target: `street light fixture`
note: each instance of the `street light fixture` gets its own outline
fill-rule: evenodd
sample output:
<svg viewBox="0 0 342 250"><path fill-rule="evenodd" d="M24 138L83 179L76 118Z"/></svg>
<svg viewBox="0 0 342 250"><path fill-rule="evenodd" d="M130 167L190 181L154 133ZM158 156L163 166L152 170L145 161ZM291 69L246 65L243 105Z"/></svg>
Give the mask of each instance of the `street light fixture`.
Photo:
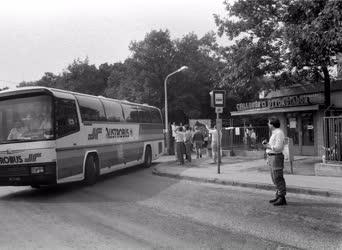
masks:
<svg viewBox="0 0 342 250"><path fill-rule="evenodd" d="M177 73L185 70L189 68L186 66L182 66L182 67L166 76L164 83L165 99L165 125L166 143L166 153L167 151L169 155L170 153L170 140L168 128L169 128L168 123L168 113L167 96L167 81L169 77Z"/></svg>

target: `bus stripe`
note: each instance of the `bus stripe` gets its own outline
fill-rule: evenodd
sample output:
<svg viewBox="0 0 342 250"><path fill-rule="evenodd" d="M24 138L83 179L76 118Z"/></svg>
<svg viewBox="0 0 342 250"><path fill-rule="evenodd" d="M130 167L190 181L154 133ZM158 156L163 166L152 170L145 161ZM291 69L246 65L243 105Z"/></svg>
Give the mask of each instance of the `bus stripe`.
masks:
<svg viewBox="0 0 342 250"><path fill-rule="evenodd" d="M92 148L96 149L99 147L116 146L116 145L125 144L142 143L146 143L150 142L161 141L165 139L163 138L159 138L157 139L151 140L145 141L147 140L141 140L126 142L117 142L100 144L86 145L73 146L69 147L65 147L57 148L56 151L63 151L77 149L87 149Z"/></svg>

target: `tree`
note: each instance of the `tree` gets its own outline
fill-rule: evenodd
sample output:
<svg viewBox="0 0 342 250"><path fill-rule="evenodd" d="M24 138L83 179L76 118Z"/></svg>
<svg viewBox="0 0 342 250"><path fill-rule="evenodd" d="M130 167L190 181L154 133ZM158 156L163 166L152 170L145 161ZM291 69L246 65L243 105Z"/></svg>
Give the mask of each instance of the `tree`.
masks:
<svg viewBox="0 0 342 250"><path fill-rule="evenodd" d="M234 45L226 49L227 69L224 73L226 81L230 82L233 89L244 87L251 90L256 79L267 76L282 80L280 83L292 83L301 78L318 79L319 73L323 75L325 90L325 103L328 108L330 104L330 78L328 67L336 64L335 57L342 49L342 1L328 0L319 0L315 1L303 0L262 0L258 1L250 0L240 0L231 5L226 0L225 4L228 14L228 18L221 18L216 15L215 19L220 35L226 34L231 39L237 39Z"/></svg>
<svg viewBox="0 0 342 250"><path fill-rule="evenodd" d="M330 107L330 86L331 78L328 67L336 64L336 55L342 52L342 1L332 0L302 1L291 1L287 0L283 2L287 7L283 17L284 27L284 40L289 50L286 56L289 61L291 66L297 69L308 69L314 72L321 72L323 76L325 89L325 106Z"/></svg>
<svg viewBox="0 0 342 250"><path fill-rule="evenodd" d="M218 27L218 32L221 37L224 34L228 36L230 40L235 40L234 44L222 49L222 55L227 64L222 73L223 77L221 84L227 87L229 91L238 95L243 100L253 98L263 86L259 84L265 75L273 76L284 68L281 58L282 47L281 32L282 25L279 22L279 14L283 9L280 1L274 0L262 0L258 1L250 0L240 0L231 5L225 0L226 9L228 13L228 17L224 18L215 15L215 21Z"/></svg>
<svg viewBox="0 0 342 250"><path fill-rule="evenodd" d="M49 72L45 72L44 76L39 80L36 83L36 85L41 86L47 87L58 88L57 82L58 83L60 79L60 78L61 77L53 74L54 73Z"/></svg>
<svg viewBox="0 0 342 250"><path fill-rule="evenodd" d="M95 65L90 65L87 57L84 61L80 60L81 59L74 60L72 64L67 67L67 71L63 72L62 78L63 78L61 87L68 90L85 93L95 95L102 95L106 89L107 83L105 79L101 75L99 71Z"/></svg>
<svg viewBox="0 0 342 250"><path fill-rule="evenodd" d="M124 99L129 101L138 102L144 102L143 97L144 97L143 92L144 92L141 85L138 81L139 77L135 69L132 65L132 59L128 59L123 63L117 63L113 64L110 76L109 76L107 84L108 86L105 91L105 95L111 98Z"/></svg>
<svg viewBox="0 0 342 250"><path fill-rule="evenodd" d="M216 40L216 36L212 31L199 38L196 34L192 33L187 34L183 38L175 40L176 53L175 58L175 63L178 65L186 65L190 68L180 75L176 75L171 79L169 84L170 94L169 102L171 107L170 111L184 110L187 117L196 118L207 117L211 115L209 93L219 82L219 75L218 73L223 66L220 62L217 53L218 46Z"/></svg>
<svg viewBox="0 0 342 250"><path fill-rule="evenodd" d="M218 54L218 47L214 33L209 33L200 38L192 32L179 39L171 40L169 30L151 30L142 41L134 41L130 43L131 56L122 63L120 62L110 65L106 63L102 64L97 68L89 63L88 59L83 60L77 59L70 64L65 71L58 75L48 72L38 81L32 83L43 86L59 88L79 92L106 96L112 98L123 99L152 105L164 109L164 81L167 75L185 65L189 67L188 71L176 74L168 80L168 93L169 115L173 121L186 122L187 118L195 118L208 117L211 113L209 102L209 91L219 84L219 73L223 67Z"/></svg>
<svg viewBox="0 0 342 250"><path fill-rule="evenodd" d="M170 38L170 34L168 30L162 31L153 30L145 35L144 40L131 42L129 48L132 53L132 56L129 61L130 67L135 73L135 80L140 83L141 95L141 100L160 107L163 106L164 99L163 95L164 91L164 78L178 66L174 64L175 48L173 43Z"/></svg>

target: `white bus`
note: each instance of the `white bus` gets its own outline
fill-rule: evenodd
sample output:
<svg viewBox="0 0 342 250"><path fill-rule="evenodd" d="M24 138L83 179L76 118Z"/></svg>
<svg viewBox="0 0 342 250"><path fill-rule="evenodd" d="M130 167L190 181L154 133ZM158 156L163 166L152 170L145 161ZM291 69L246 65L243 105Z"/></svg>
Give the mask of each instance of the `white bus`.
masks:
<svg viewBox="0 0 342 250"><path fill-rule="evenodd" d="M33 187L79 181L83 181L88 184L94 184L98 176L104 174L127 167L141 164L147 167L164 152L164 145L163 124L160 109L148 105L129 102L50 88L40 87L27 87L0 92L0 186L7 186L31 185Z"/></svg>

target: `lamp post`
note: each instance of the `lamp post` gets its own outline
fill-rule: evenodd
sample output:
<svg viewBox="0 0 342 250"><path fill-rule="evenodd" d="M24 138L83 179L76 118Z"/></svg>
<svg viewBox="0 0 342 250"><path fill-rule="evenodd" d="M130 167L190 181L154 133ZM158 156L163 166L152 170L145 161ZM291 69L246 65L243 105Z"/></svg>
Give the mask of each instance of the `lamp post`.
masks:
<svg viewBox="0 0 342 250"><path fill-rule="evenodd" d="M168 121L168 113L167 96L167 81L169 77L175 74L184 70L188 69L188 67L186 66L182 66L182 67L166 76L164 83L165 99L165 125L166 143L166 151L169 155L170 153L170 141Z"/></svg>

